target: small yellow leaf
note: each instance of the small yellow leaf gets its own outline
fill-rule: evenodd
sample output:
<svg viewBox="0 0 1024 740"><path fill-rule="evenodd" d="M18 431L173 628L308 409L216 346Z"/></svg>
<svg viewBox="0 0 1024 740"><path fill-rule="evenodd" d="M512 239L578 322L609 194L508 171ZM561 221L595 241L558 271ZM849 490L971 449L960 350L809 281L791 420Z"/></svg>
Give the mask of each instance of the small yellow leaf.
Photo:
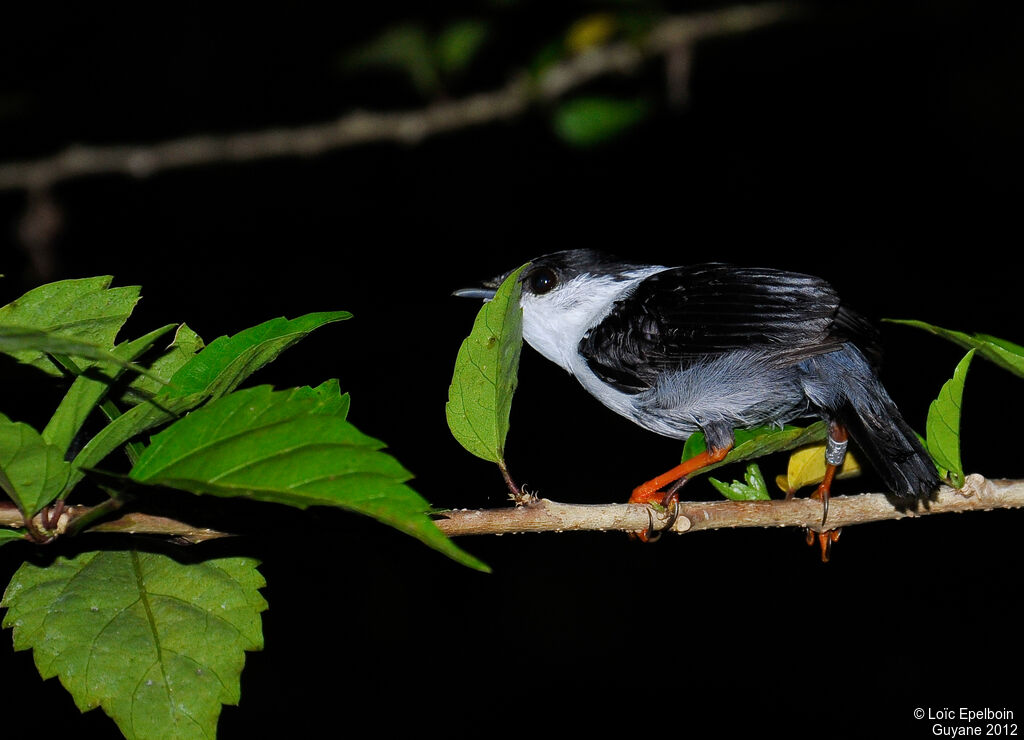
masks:
<svg viewBox="0 0 1024 740"><path fill-rule="evenodd" d="M803 487L820 483L824 478L826 468L825 457L825 445L815 445L798 449L790 457L786 476L777 476L776 482L780 489L787 493L798 490ZM860 474L860 465L852 453L847 452L844 462L837 472L836 477L841 478L853 477Z"/></svg>
<svg viewBox="0 0 1024 740"><path fill-rule="evenodd" d="M571 53L578 54L596 46L602 45L611 39L618 30L618 23L614 15L610 13L596 13L587 16L575 22L568 30L565 43L567 48Z"/></svg>

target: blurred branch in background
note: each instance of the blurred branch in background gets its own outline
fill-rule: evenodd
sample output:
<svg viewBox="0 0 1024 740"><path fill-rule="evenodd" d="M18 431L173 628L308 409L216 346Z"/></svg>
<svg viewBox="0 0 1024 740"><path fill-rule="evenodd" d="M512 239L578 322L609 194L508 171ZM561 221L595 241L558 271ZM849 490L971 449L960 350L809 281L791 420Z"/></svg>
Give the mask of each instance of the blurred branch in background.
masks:
<svg viewBox="0 0 1024 740"><path fill-rule="evenodd" d="M173 169L233 163L283 157L312 157L343 148L381 142L412 144L442 133L514 118L537 104L550 103L603 76L634 74L648 59L665 58L668 101L678 104L686 100L691 45L701 40L760 29L793 16L798 9L790 3L742 6L664 18L635 38L603 42L602 24L595 22L577 28L576 54L541 69L535 76L522 71L501 89L433 103L419 109L394 112L353 111L327 122L288 128L184 137L147 145L73 146L51 156L33 160L0 164L0 190L24 190L33 194L33 204L50 202L45 194L55 184L90 175L119 174L142 178ZM643 117L643 108L635 102L604 98L581 99L556 111L555 130L571 143L585 145L611 136ZM38 208L30 207L23 229L38 231ZM423 77L425 66L419 63L410 71ZM429 87L429 80L420 80L418 87Z"/></svg>

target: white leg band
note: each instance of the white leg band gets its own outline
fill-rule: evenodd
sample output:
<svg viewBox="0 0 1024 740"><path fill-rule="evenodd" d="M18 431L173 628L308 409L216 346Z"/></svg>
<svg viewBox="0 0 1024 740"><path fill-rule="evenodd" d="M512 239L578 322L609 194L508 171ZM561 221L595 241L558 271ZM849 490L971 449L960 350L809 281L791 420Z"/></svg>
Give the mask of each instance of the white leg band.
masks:
<svg viewBox="0 0 1024 740"><path fill-rule="evenodd" d="M834 440L830 435L827 439L825 454L825 460L828 464L837 466L841 465L844 461L848 443L846 440L841 442Z"/></svg>

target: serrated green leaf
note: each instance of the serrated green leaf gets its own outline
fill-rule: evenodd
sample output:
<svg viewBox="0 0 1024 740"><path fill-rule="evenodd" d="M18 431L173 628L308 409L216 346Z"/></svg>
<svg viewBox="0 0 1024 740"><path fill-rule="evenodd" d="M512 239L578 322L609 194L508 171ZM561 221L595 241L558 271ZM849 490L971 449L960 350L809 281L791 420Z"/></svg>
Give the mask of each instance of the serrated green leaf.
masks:
<svg viewBox="0 0 1024 740"><path fill-rule="evenodd" d="M568 143L580 147L588 147L607 141L646 118L650 110L649 104L642 100L626 100L604 97L583 97L564 102L555 111L553 125L558 136Z"/></svg>
<svg viewBox="0 0 1024 740"><path fill-rule="evenodd" d="M24 540L27 533L25 529L20 529L0 528L0 546L12 542Z"/></svg>
<svg viewBox="0 0 1024 740"><path fill-rule="evenodd" d="M469 452L491 462L504 464L504 447L508 431L512 398L517 384L517 374L522 344L522 310L519 304L521 289L518 277L526 265L522 265L505 279L493 299L483 305L478 313L470 334L460 346L449 390L446 414L449 427L453 435Z"/></svg>
<svg viewBox="0 0 1024 740"><path fill-rule="evenodd" d="M734 481L729 485L709 476L709 481L722 495L731 500L741 501L764 500L770 500L770 496L764 479L757 463L752 463L747 466L744 481Z"/></svg>
<svg viewBox="0 0 1024 740"><path fill-rule="evenodd" d="M781 429L774 427L759 427L751 429L739 429L734 432L735 445L723 460L695 471L693 475L705 473L721 466L752 459L822 441L826 438L828 426L824 421L818 421L806 427L786 426ZM690 436L684 445L683 456L684 461L706 450L706 444L703 434L699 432Z"/></svg>
<svg viewBox="0 0 1024 740"><path fill-rule="evenodd" d="M150 401L142 403L130 409L98 432L75 457L69 487L75 485L84 474L81 469L95 467L110 453L136 436L167 422L209 400L218 398L230 392L254 372L273 360L282 352L318 328L330 323L350 318L349 312L338 311L308 314L292 320L281 318L273 319L230 336L220 337L184 363Z"/></svg>
<svg viewBox="0 0 1024 740"><path fill-rule="evenodd" d="M46 357L46 353L63 353L86 358L111 361L109 357L96 355L113 347L116 336L138 301L140 289L136 286L109 288L112 276L58 281L37 287L0 309L0 326L4 327L0 350L53 375L60 375L61 371ZM32 332L39 332L34 337L35 341L45 340L50 343L44 346L32 346L25 343L33 339ZM19 338L13 329L21 329L23 333ZM57 341L61 339L65 340L64 349Z"/></svg>
<svg viewBox="0 0 1024 740"><path fill-rule="evenodd" d="M124 400L133 405L152 398L163 386L168 383L175 373L205 346L203 340L187 324L181 323L176 330L174 338L163 354L150 364L150 376L141 376L133 381L125 393Z"/></svg>
<svg viewBox="0 0 1024 740"><path fill-rule="evenodd" d="M135 360L146 351L162 336L175 325L171 324L153 331L135 340L123 343L113 349L112 354L126 364L92 368L90 372L80 374L71 385L42 433L43 439L66 452L72 440L88 416L104 396L129 363ZM159 383L151 378L145 380L159 387Z"/></svg>
<svg viewBox="0 0 1024 740"><path fill-rule="evenodd" d="M341 394L339 380L331 379L314 388L307 386L294 388L289 391L288 400L297 401L312 399L316 403L311 409L311 413L321 413L334 415L343 419L347 418L350 408L350 397L348 393Z"/></svg>
<svg viewBox="0 0 1024 740"><path fill-rule="evenodd" d="M963 393L967 370L976 351L972 348L958 364L951 379L944 384L938 396L930 405L926 423L927 449L938 465L946 469L953 485L957 488L963 487L965 481L960 452L960 424Z"/></svg>
<svg viewBox="0 0 1024 740"><path fill-rule="evenodd" d="M70 465L64 461L63 451L56 446L48 444L38 432L27 424L15 422L0 413L0 486L16 505L24 517L31 518L61 493L70 474Z"/></svg>
<svg viewBox="0 0 1024 740"><path fill-rule="evenodd" d="M69 559L61 557L44 567L26 563L15 573L0 604L8 609L3 625L12 628L15 650L31 649L42 678L58 676L82 712L101 706L127 738L213 738L222 704L237 704L240 696L239 679L247 651L263 648L260 614L267 606L258 590L266 584L252 558L226 558L185 565L163 555L131 551L94 551Z"/></svg>
<svg viewBox="0 0 1024 740"><path fill-rule="evenodd" d="M129 475L137 483L177 488L199 494L250 498L304 508L315 505L334 506L367 515L406 533L462 563L482 570L487 567L458 548L429 520L430 505L405 483L412 477L394 458L382 451L383 443L360 432L340 414L344 405L339 394L332 403L322 398L331 387L318 394L312 388L309 395L292 391L273 392L269 386L259 386L226 395L193 412L155 436Z"/></svg>
<svg viewBox="0 0 1024 740"><path fill-rule="evenodd" d="M942 328L917 320L901 320L889 319L888 322L922 329L955 343L966 349L974 349L981 356L1017 376L1024 377L1024 346L986 334L972 334Z"/></svg>
<svg viewBox="0 0 1024 740"><path fill-rule="evenodd" d="M157 393L158 398L178 398L201 392L214 399L230 392L254 372L273 360L285 350L315 330L327 324L351 318L351 314L344 311L332 311L306 314L295 319L278 318L267 321L233 335L218 338L192 357L174 373L169 383Z"/></svg>
<svg viewBox="0 0 1024 740"><path fill-rule="evenodd" d="M52 334L43 330L13 326L0 326L0 351L13 356L24 362L56 374L60 364L44 357L48 355L62 355L89 360L94 362L116 365L144 374L147 370L120 358L110 350L77 338Z"/></svg>

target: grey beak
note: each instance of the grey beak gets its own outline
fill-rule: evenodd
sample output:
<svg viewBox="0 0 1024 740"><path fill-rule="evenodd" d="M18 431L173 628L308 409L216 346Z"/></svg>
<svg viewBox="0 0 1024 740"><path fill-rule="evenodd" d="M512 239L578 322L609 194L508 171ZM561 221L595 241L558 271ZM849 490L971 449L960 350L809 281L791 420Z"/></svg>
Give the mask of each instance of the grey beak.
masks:
<svg viewBox="0 0 1024 740"><path fill-rule="evenodd" d="M498 289L511 272L507 272L497 277L492 279L482 281L481 285L477 287L460 289L455 291L452 295L457 297L483 299L485 301L489 301L493 299Z"/></svg>
<svg viewBox="0 0 1024 740"><path fill-rule="evenodd" d="M452 295L457 297L482 299L486 301L493 299L496 293L496 289L480 287L478 288L469 288L456 290Z"/></svg>

